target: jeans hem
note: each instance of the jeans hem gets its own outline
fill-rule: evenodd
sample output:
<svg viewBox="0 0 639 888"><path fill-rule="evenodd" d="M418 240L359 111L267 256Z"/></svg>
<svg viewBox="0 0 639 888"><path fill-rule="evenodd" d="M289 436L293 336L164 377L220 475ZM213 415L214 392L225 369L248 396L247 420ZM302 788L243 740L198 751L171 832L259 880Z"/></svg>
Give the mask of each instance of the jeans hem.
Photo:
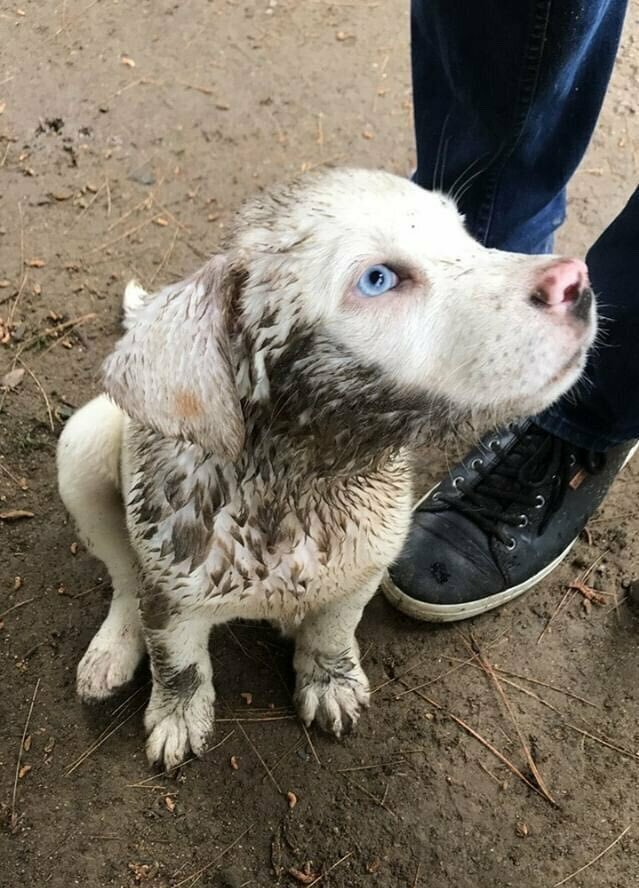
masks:
<svg viewBox="0 0 639 888"><path fill-rule="evenodd" d="M617 436L594 434L564 417L551 413L534 418L535 423L546 431L578 447L599 452L603 452L620 445L635 440L639 435Z"/></svg>

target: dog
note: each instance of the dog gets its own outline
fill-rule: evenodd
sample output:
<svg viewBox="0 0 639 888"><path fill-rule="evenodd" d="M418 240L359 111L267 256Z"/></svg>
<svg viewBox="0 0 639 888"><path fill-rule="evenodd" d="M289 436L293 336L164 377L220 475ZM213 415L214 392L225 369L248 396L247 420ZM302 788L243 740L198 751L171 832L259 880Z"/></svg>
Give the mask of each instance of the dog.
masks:
<svg viewBox="0 0 639 888"><path fill-rule="evenodd" d="M104 365L104 392L73 415L61 435L58 452L59 493L89 551L106 564L114 587L110 611L77 667L77 691L83 701L102 700L129 682L147 650L154 684L145 716L147 758L170 769L207 749L213 728L215 695L208 646L211 627L237 618L269 620L294 640L295 704L301 718L339 736L354 724L370 699L355 634L363 609L401 549L412 515L411 451L420 441L466 424L498 424L540 412L570 388L580 376L596 332L595 303L583 262L546 255L528 256L487 249L471 238L452 199L382 171L335 169L312 174L248 200L236 216L226 248L192 276L149 297L136 283L127 287L124 300L125 332Z"/></svg>

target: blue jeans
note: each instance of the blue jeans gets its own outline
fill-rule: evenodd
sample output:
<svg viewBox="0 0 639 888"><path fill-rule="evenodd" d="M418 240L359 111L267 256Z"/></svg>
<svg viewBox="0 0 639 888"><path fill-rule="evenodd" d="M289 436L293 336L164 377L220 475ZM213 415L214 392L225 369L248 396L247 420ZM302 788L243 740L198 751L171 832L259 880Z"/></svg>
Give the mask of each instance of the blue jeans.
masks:
<svg viewBox="0 0 639 888"><path fill-rule="evenodd" d="M565 220L566 185L583 156L595 126L611 74L624 17L625 0L412 0L412 62L418 167L414 179L424 187L441 189L456 195L470 232L486 246L523 253L550 252L555 229ZM637 189L624 210L590 249L586 258L605 321L599 347L594 350L586 370L585 381L538 420L548 430L580 446L600 451L639 436L639 193Z"/></svg>

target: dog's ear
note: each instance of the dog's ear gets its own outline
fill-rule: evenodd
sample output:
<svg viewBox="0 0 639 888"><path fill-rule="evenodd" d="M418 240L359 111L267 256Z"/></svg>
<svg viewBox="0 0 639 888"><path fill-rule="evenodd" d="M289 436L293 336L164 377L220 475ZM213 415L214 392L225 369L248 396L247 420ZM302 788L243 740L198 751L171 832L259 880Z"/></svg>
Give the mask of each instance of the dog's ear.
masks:
<svg viewBox="0 0 639 888"><path fill-rule="evenodd" d="M104 383L106 392L131 418L168 436L189 440L226 459L236 459L242 450L244 439L244 425L232 363L228 329L233 287L237 285L237 275L227 273L225 256L215 256L193 277L164 289L143 306L104 364Z"/></svg>

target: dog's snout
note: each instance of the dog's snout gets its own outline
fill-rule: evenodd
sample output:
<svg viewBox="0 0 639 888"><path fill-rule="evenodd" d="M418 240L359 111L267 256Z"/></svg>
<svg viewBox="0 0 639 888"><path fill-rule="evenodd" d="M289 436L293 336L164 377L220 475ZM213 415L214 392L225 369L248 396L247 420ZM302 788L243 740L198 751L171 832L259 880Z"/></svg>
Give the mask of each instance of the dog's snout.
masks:
<svg viewBox="0 0 639 888"><path fill-rule="evenodd" d="M592 299L592 292L589 285L588 270L586 264L578 259L562 259L545 268L540 275L536 286L530 295L531 302L541 308L557 313L573 312L581 316L588 312Z"/></svg>

